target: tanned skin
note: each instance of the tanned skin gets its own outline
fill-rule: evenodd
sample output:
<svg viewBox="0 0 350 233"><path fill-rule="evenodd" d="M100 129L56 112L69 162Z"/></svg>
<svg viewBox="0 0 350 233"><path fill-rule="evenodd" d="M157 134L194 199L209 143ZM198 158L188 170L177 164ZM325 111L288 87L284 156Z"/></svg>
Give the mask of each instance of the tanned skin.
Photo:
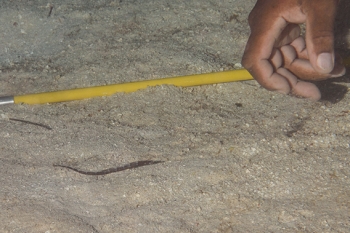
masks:
<svg viewBox="0 0 350 233"><path fill-rule="evenodd" d="M321 96L319 89L312 83L307 81L315 81L345 75L345 69L340 58L334 51L334 23L339 0L257 0L256 4L249 16L249 23L251 30L251 34L247 43L244 55L242 60L242 64L263 87L269 90L276 91L285 94L289 94L314 100L319 100ZM301 31L299 24L305 23L306 29L305 38L300 35Z"/></svg>

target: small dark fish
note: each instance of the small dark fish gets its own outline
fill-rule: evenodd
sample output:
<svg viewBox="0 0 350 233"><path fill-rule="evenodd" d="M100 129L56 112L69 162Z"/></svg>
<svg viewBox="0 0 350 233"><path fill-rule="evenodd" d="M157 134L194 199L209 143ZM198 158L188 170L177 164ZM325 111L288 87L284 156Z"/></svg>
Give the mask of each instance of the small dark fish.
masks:
<svg viewBox="0 0 350 233"><path fill-rule="evenodd" d="M53 129L49 126L39 123L29 121L20 119L13 118L9 118L9 120L20 122L33 125L45 128L49 130L51 130Z"/></svg>
<svg viewBox="0 0 350 233"><path fill-rule="evenodd" d="M52 13L53 7L54 6L50 5L50 9L47 17L50 17Z"/></svg>
<svg viewBox="0 0 350 233"><path fill-rule="evenodd" d="M66 168L72 170L81 174L88 175L106 175L108 174L122 171L127 170L138 168L144 166L156 164L165 162L163 161L159 161L146 160L142 161L138 161L130 163L120 167L109 168L107 169L95 172L89 171L82 171L78 169L69 166L57 164L52 165L55 167L59 167Z"/></svg>

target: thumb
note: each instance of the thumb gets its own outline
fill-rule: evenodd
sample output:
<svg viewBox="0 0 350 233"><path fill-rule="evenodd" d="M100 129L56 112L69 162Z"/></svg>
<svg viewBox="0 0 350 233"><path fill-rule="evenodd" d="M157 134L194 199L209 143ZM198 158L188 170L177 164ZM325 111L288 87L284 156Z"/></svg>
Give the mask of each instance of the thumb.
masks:
<svg viewBox="0 0 350 233"><path fill-rule="evenodd" d="M315 70L321 73L329 73L333 70L335 57L334 52L334 24L335 18L338 2L338 0L306 0L304 12L306 13L306 45L308 52L310 61Z"/></svg>

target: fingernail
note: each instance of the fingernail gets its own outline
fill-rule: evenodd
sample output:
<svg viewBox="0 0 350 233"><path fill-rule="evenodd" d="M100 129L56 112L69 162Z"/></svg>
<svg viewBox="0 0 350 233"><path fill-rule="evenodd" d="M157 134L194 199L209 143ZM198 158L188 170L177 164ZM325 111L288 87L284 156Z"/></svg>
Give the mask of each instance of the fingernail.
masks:
<svg viewBox="0 0 350 233"><path fill-rule="evenodd" d="M333 70L334 64L333 58L331 54L329 53L322 53L318 56L317 61L317 66L326 72L331 72Z"/></svg>

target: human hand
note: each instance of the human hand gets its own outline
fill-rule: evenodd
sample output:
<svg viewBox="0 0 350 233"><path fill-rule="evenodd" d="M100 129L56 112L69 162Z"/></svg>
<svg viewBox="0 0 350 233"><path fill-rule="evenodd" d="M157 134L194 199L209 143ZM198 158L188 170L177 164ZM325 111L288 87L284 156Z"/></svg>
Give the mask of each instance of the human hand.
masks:
<svg viewBox="0 0 350 233"><path fill-rule="evenodd" d="M244 55L243 54L242 64L262 86L269 90L277 91L284 94L290 94L314 100L318 100L322 97L317 87L312 83L301 80L315 81L345 75L345 69L339 56L334 53L333 45L334 37L333 33L334 21L339 0L257 0L256 4L249 16L249 23L251 30L251 34L247 43ZM299 25L306 22L306 35L305 39L299 35L301 31Z"/></svg>

